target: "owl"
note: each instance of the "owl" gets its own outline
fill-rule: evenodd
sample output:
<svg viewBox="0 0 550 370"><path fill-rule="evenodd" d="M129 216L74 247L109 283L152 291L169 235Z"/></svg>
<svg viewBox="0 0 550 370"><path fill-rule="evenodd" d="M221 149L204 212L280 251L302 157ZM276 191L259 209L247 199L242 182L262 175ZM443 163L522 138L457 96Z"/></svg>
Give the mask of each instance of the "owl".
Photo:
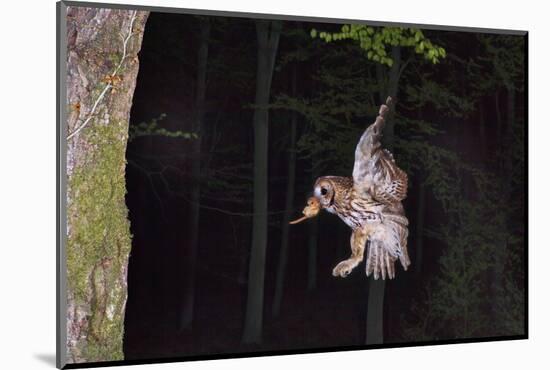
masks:
<svg viewBox="0 0 550 370"><path fill-rule="evenodd" d="M408 178L406 173L397 166L392 154L381 146L381 136L392 101L391 97L387 98L386 104L382 104L374 123L365 130L356 147L352 177L328 176L319 177L314 184L313 196L308 199L307 205L303 211L304 217L290 223L295 224L317 215L323 209L337 216L352 229L351 240L351 257L337 264L332 273L335 276L346 277L362 261L366 253L366 276L373 275L375 280L395 277L395 262L398 258L405 271L410 264L407 248L408 222L402 203L407 193Z"/></svg>

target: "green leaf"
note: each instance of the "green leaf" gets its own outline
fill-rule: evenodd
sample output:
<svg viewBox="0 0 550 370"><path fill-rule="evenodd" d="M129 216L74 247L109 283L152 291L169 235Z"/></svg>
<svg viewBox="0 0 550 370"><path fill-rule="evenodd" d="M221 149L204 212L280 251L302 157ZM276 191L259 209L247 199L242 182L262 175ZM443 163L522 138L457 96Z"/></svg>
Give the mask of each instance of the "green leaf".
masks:
<svg viewBox="0 0 550 370"><path fill-rule="evenodd" d="M317 34L317 33L316 29L312 29L310 32L311 38L316 38Z"/></svg>

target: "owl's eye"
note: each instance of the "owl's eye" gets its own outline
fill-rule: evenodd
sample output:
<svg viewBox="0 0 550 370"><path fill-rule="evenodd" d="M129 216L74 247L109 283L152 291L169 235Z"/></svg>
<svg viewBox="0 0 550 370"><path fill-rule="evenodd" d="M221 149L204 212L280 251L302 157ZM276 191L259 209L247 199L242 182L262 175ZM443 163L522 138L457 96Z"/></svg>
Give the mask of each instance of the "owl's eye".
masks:
<svg viewBox="0 0 550 370"><path fill-rule="evenodd" d="M327 189L323 187L322 189L321 187L321 193L322 195L326 195L328 191L327 190Z"/></svg>

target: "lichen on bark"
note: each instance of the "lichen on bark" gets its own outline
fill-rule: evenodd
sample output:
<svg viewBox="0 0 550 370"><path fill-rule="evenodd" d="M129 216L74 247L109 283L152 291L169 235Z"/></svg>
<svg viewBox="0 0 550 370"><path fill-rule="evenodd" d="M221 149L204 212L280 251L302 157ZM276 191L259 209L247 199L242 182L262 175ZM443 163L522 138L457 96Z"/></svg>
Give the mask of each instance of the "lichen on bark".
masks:
<svg viewBox="0 0 550 370"><path fill-rule="evenodd" d="M148 12L76 7L69 7L67 11L68 50L67 71L67 104L68 114L67 129L69 134L76 131L89 116L88 124L67 141L67 298L67 363L120 360L124 358L122 346L124 330L123 326L127 292L127 267L131 244L131 238L125 196L125 154L128 135L129 114L138 70L137 57ZM123 64L119 70L120 82L99 100L101 93L107 85L105 77L111 75L121 59ZM127 47L127 58L122 59L123 49L121 36L131 34ZM92 106L99 101L92 115Z"/></svg>
<svg viewBox="0 0 550 370"><path fill-rule="evenodd" d="M111 122L107 125L93 124L85 133L93 148L89 153L89 162L75 168L68 187L73 195L68 211L68 216L72 226L68 243L67 264L67 282L75 302L86 302L89 307L89 314L86 347L80 350L85 359L122 359L122 325L126 295L125 273L131 244L129 226L125 201L125 180L124 176L125 154L125 142L120 137L120 132L127 129L127 123L122 125ZM113 313L106 315L108 311Z"/></svg>

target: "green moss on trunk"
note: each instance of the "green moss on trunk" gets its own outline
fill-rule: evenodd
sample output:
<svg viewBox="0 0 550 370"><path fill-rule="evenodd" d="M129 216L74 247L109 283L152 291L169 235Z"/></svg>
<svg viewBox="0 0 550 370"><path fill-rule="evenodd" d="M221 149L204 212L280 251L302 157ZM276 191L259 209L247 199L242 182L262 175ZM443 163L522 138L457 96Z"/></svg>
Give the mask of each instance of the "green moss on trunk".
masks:
<svg viewBox="0 0 550 370"><path fill-rule="evenodd" d="M76 305L90 303L90 312L87 347L81 350L85 358L101 358L122 359L122 340L123 330L121 316L124 312L126 297L125 281L121 281L125 272L131 245L131 240L125 200L125 155L126 141L120 139L127 131L128 122L111 123L107 125L92 124L86 132L87 140L91 145L89 159L83 166L75 168L68 187L72 198L68 208L68 214L71 231L68 241L67 267L68 285L73 292Z"/></svg>

